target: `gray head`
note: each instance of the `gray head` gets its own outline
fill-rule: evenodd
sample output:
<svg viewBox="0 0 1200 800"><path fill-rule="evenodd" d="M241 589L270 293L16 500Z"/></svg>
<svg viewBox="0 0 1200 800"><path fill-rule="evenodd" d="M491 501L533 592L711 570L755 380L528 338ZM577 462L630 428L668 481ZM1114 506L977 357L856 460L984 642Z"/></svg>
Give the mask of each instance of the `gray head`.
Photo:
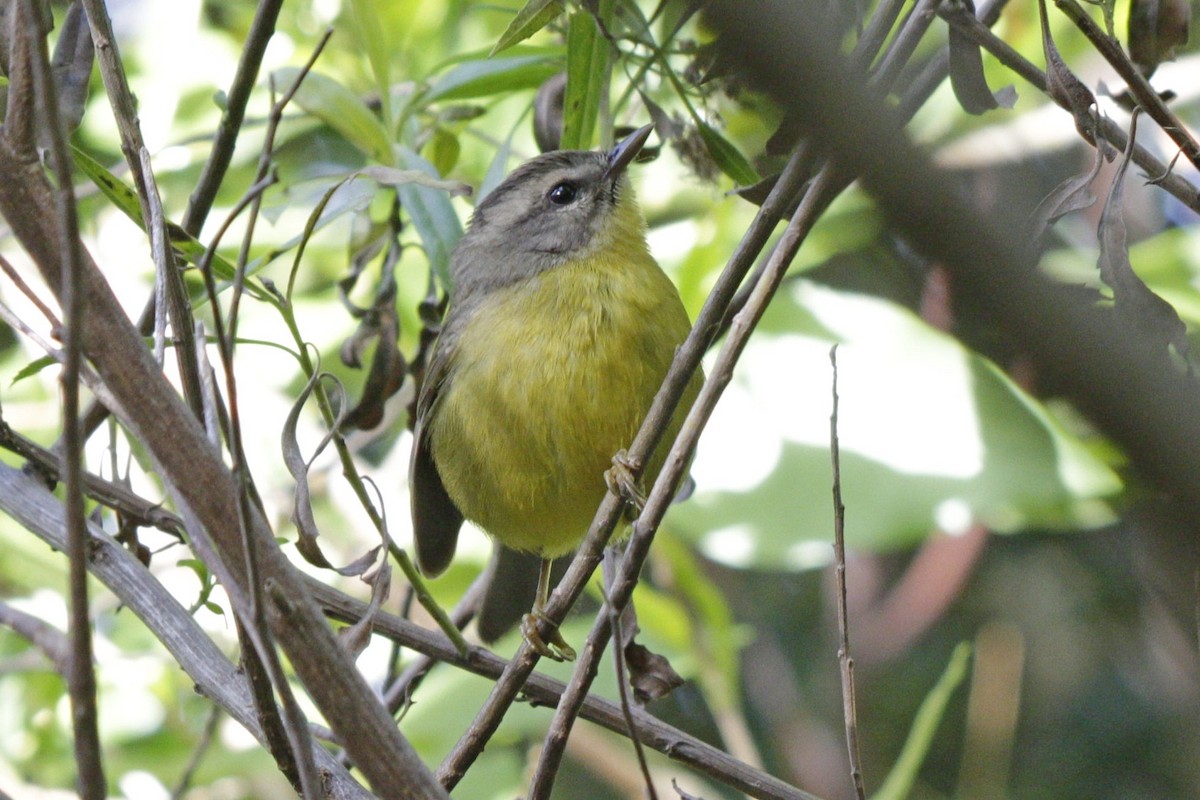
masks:
<svg viewBox="0 0 1200 800"><path fill-rule="evenodd" d="M645 143L653 126L644 126L607 153L592 151L555 151L538 156L517 168L479 204L454 256L452 269L455 283L455 301L461 301L467 295L508 285L589 253L594 248L606 243L608 237L629 225L630 211L637 221L639 236L641 221L632 192L625 186L624 172Z"/></svg>

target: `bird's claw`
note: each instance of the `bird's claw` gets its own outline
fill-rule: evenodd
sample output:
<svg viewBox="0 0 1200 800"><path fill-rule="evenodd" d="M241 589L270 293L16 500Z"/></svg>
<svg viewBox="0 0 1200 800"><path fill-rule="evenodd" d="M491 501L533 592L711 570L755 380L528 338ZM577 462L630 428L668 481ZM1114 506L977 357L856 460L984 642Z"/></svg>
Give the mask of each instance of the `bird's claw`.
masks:
<svg viewBox="0 0 1200 800"><path fill-rule="evenodd" d="M639 512L644 508L646 501L646 495L639 476L643 466L640 461L631 457L625 450L619 450L612 460L613 466L604 473L606 484L609 490L626 501Z"/></svg>
<svg viewBox="0 0 1200 800"><path fill-rule="evenodd" d="M523 636L533 649L542 656L559 662L574 661L576 657L576 652L565 640L562 636L558 626L554 623L540 611L536 610L523 615L520 628ZM544 623L548 632L544 639L538 623Z"/></svg>

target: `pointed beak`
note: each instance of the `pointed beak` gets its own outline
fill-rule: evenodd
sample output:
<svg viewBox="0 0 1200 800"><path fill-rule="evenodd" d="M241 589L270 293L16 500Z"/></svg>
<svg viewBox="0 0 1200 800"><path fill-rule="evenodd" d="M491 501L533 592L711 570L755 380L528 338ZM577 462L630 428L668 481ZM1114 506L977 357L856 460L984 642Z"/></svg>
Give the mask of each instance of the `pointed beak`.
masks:
<svg viewBox="0 0 1200 800"><path fill-rule="evenodd" d="M623 172L629 164L633 162L647 141L654 128L653 124L647 124L630 135L616 145L608 155L608 166L604 174L604 179L613 180Z"/></svg>

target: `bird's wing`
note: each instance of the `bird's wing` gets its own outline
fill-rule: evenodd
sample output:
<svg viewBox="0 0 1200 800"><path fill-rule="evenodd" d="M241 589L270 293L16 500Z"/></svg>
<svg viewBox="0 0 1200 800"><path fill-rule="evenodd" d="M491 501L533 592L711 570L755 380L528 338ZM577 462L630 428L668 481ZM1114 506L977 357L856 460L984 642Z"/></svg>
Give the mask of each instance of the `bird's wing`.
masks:
<svg viewBox="0 0 1200 800"><path fill-rule="evenodd" d="M450 371L454 350L453 344L443 336L427 369L417 403L414 438L409 474L415 551L418 565L422 572L429 576L436 576L448 567L454 555L458 536L464 517L447 492L432 456L430 441L430 422L437 408L440 390Z"/></svg>

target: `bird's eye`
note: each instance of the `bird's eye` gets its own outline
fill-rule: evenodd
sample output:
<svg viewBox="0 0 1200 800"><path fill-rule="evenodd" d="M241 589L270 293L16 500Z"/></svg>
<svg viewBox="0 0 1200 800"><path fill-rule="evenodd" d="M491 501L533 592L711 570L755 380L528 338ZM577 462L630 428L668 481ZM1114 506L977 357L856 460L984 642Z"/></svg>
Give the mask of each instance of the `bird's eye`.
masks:
<svg viewBox="0 0 1200 800"><path fill-rule="evenodd" d="M578 189L574 183L568 181L564 181L555 185L549 192L547 196L551 203L561 206L568 205L576 200Z"/></svg>

